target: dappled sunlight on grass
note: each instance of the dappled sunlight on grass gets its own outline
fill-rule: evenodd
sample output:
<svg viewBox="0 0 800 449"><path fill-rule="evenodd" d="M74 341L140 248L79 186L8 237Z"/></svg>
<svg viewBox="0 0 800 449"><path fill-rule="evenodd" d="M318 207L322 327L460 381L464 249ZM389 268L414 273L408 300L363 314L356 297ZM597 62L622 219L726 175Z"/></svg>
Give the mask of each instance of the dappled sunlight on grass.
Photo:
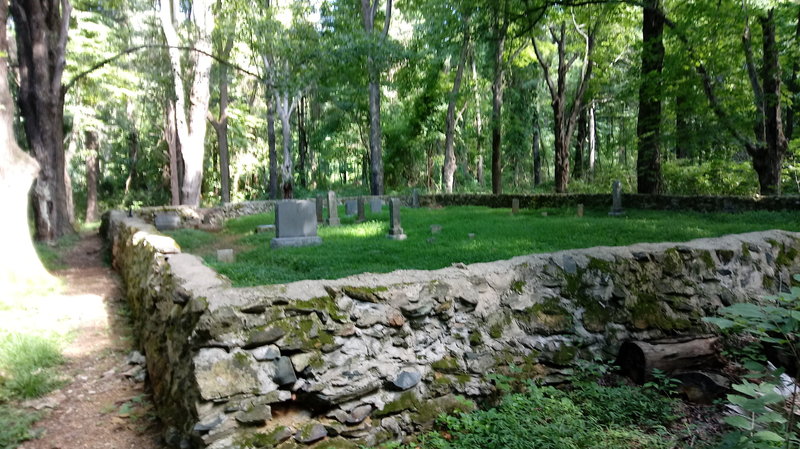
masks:
<svg viewBox="0 0 800 449"><path fill-rule="evenodd" d="M409 238L403 242L385 238L388 228L388 212L367 216L367 223L354 224L355 217L341 215L342 226L334 228L323 226L318 231L324 242L316 247L270 249L269 243L274 233L253 234L256 225L273 223L272 213L231 220L222 234L205 233L201 231L176 234L183 248L205 257L206 262L240 286L288 282L305 279L333 279L364 272L387 272L399 269L437 269L459 262L465 263L488 262L528 254L598 246L619 246L642 242L685 241L697 238L769 229L782 229L800 231L800 212L759 212L736 214L709 214L630 210L622 217L609 217L606 210L587 210L584 218L577 217L573 208L526 210L515 216L507 209L493 209L481 207L454 207L437 209L402 209L402 225ZM236 249L236 263L219 263L210 250L223 243ZM431 225L441 225L441 231L433 234Z"/></svg>

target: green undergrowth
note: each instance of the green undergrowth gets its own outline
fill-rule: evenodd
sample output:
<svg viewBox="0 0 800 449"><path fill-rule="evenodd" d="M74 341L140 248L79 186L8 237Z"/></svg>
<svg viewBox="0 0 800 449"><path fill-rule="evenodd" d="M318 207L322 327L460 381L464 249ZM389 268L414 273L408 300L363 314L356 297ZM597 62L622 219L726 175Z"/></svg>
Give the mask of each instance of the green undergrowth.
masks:
<svg viewBox="0 0 800 449"><path fill-rule="evenodd" d="M436 269L460 262L465 263L488 262L528 254L597 246L619 246L642 242L682 241L728 234L773 229L800 231L800 212L751 212L736 214L628 210L625 217L609 217L606 210L588 210L583 218L577 217L573 208L528 210L512 217L509 209L496 209L481 207L449 207L438 209L402 209L402 226L409 239L402 241L387 240L388 224L388 210L376 215L367 213L367 222L355 225L353 217L345 217L341 207L342 226L334 228L323 226L318 230L324 244L314 247L271 249L269 245L273 233L253 234L256 225L274 223L273 214L255 215L229 221L222 233L215 234L198 231L179 231L171 233L184 250L203 256L206 262L240 286L283 283L306 279L334 279L364 272L388 272L400 269ZM214 250L219 248L220 240L231 240L227 244L236 249L236 263L218 263ZM441 233L432 234L430 226L442 225Z"/></svg>
<svg viewBox="0 0 800 449"><path fill-rule="evenodd" d="M404 445L392 443L381 447L433 449L571 449L576 448L599 449L666 449L676 447L676 436L667 429L676 418L674 412L676 401L659 395L652 390L626 386L602 386L592 382L581 382L563 390L529 383L526 392L505 395L498 406L490 409L439 417L435 430L419 436L415 442Z"/></svg>

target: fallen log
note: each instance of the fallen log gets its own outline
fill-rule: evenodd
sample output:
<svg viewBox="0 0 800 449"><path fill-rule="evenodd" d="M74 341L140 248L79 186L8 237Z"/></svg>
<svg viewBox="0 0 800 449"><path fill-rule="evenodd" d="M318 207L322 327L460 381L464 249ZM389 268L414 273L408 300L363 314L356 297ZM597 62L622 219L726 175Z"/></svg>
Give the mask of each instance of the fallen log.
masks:
<svg viewBox="0 0 800 449"><path fill-rule="evenodd" d="M619 351L616 363L620 368L622 374L627 376L637 383L640 384L653 379L653 370L657 369L669 375L682 371L713 368L721 366L722 362L719 353L721 347L718 337L706 337L687 340L664 340L651 342L637 341L629 341L622 344Z"/></svg>

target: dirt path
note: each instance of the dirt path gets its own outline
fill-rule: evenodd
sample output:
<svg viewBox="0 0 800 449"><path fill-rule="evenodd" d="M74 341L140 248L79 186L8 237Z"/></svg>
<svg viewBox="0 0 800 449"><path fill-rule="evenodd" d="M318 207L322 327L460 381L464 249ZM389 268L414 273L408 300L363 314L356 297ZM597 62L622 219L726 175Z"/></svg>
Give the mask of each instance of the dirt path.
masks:
<svg viewBox="0 0 800 449"><path fill-rule="evenodd" d="M41 438L23 443L19 448L32 449L115 448L155 449L165 447L160 441L160 429L152 409L150 397L142 380L143 372L140 366L129 363L129 354L134 350L118 276L102 262L101 240L96 234L83 236L61 259L70 268L54 273L66 284L62 292L40 299L43 305L36 315L37 325L45 326L58 332L65 332L72 337L64 352L67 360L63 368L68 384L44 398L25 404L42 409L50 409L46 417L35 426L44 432Z"/></svg>

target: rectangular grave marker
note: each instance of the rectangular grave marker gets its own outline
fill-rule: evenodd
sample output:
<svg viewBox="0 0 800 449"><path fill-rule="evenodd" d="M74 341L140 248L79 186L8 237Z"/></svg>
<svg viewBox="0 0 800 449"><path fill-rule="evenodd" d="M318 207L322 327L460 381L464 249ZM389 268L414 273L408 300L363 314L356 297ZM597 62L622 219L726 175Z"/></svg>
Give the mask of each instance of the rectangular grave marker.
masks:
<svg viewBox="0 0 800 449"><path fill-rule="evenodd" d="M340 225L340 220L338 214L338 201L336 195L334 191L329 191L327 195L328 199L328 215L327 224L330 226L335 227Z"/></svg>
<svg viewBox="0 0 800 449"><path fill-rule="evenodd" d="M346 215L351 216L356 214L357 212L357 201L352 199L345 201L345 211Z"/></svg>
<svg viewBox="0 0 800 449"><path fill-rule="evenodd" d="M365 199L362 197L358 197L357 202L357 217L356 222L359 223L366 221L365 212Z"/></svg>
<svg viewBox="0 0 800 449"><path fill-rule="evenodd" d="M382 210L383 200L379 197L373 196L369 198L370 209L372 214L380 213Z"/></svg>
<svg viewBox="0 0 800 449"><path fill-rule="evenodd" d="M612 186L612 208L608 215L613 216L620 216L625 214L623 207L622 209L621 188L621 182L618 180L614 180Z"/></svg>
<svg viewBox="0 0 800 449"><path fill-rule="evenodd" d="M217 252L217 261L224 263L233 263L235 260L234 253L233 249L218 249Z"/></svg>
<svg viewBox="0 0 800 449"><path fill-rule="evenodd" d="M276 238L271 240L271 247L273 248L318 245L322 243L321 239L317 234L317 226L314 201L306 200L283 200L276 204L275 220L276 224Z"/></svg>
<svg viewBox="0 0 800 449"><path fill-rule="evenodd" d="M518 198L514 198L513 200L512 198L512 215L515 215L519 213L519 200Z"/></svg>
<svg viewBox="0 0 800 449"><path fill-rule="evenodd" d="M419 195L419 191L415 188L412 193L412 207L415 208L419 208L420 206Z"/></svg>
<svg viewBox="0 0 800 449"><path fill-rule="evenodd" d="M390 226L389 233L387 237L394 240L405 240L407 237L400 223L400 200L393 198L389 200L390 218Z"/></svg>

